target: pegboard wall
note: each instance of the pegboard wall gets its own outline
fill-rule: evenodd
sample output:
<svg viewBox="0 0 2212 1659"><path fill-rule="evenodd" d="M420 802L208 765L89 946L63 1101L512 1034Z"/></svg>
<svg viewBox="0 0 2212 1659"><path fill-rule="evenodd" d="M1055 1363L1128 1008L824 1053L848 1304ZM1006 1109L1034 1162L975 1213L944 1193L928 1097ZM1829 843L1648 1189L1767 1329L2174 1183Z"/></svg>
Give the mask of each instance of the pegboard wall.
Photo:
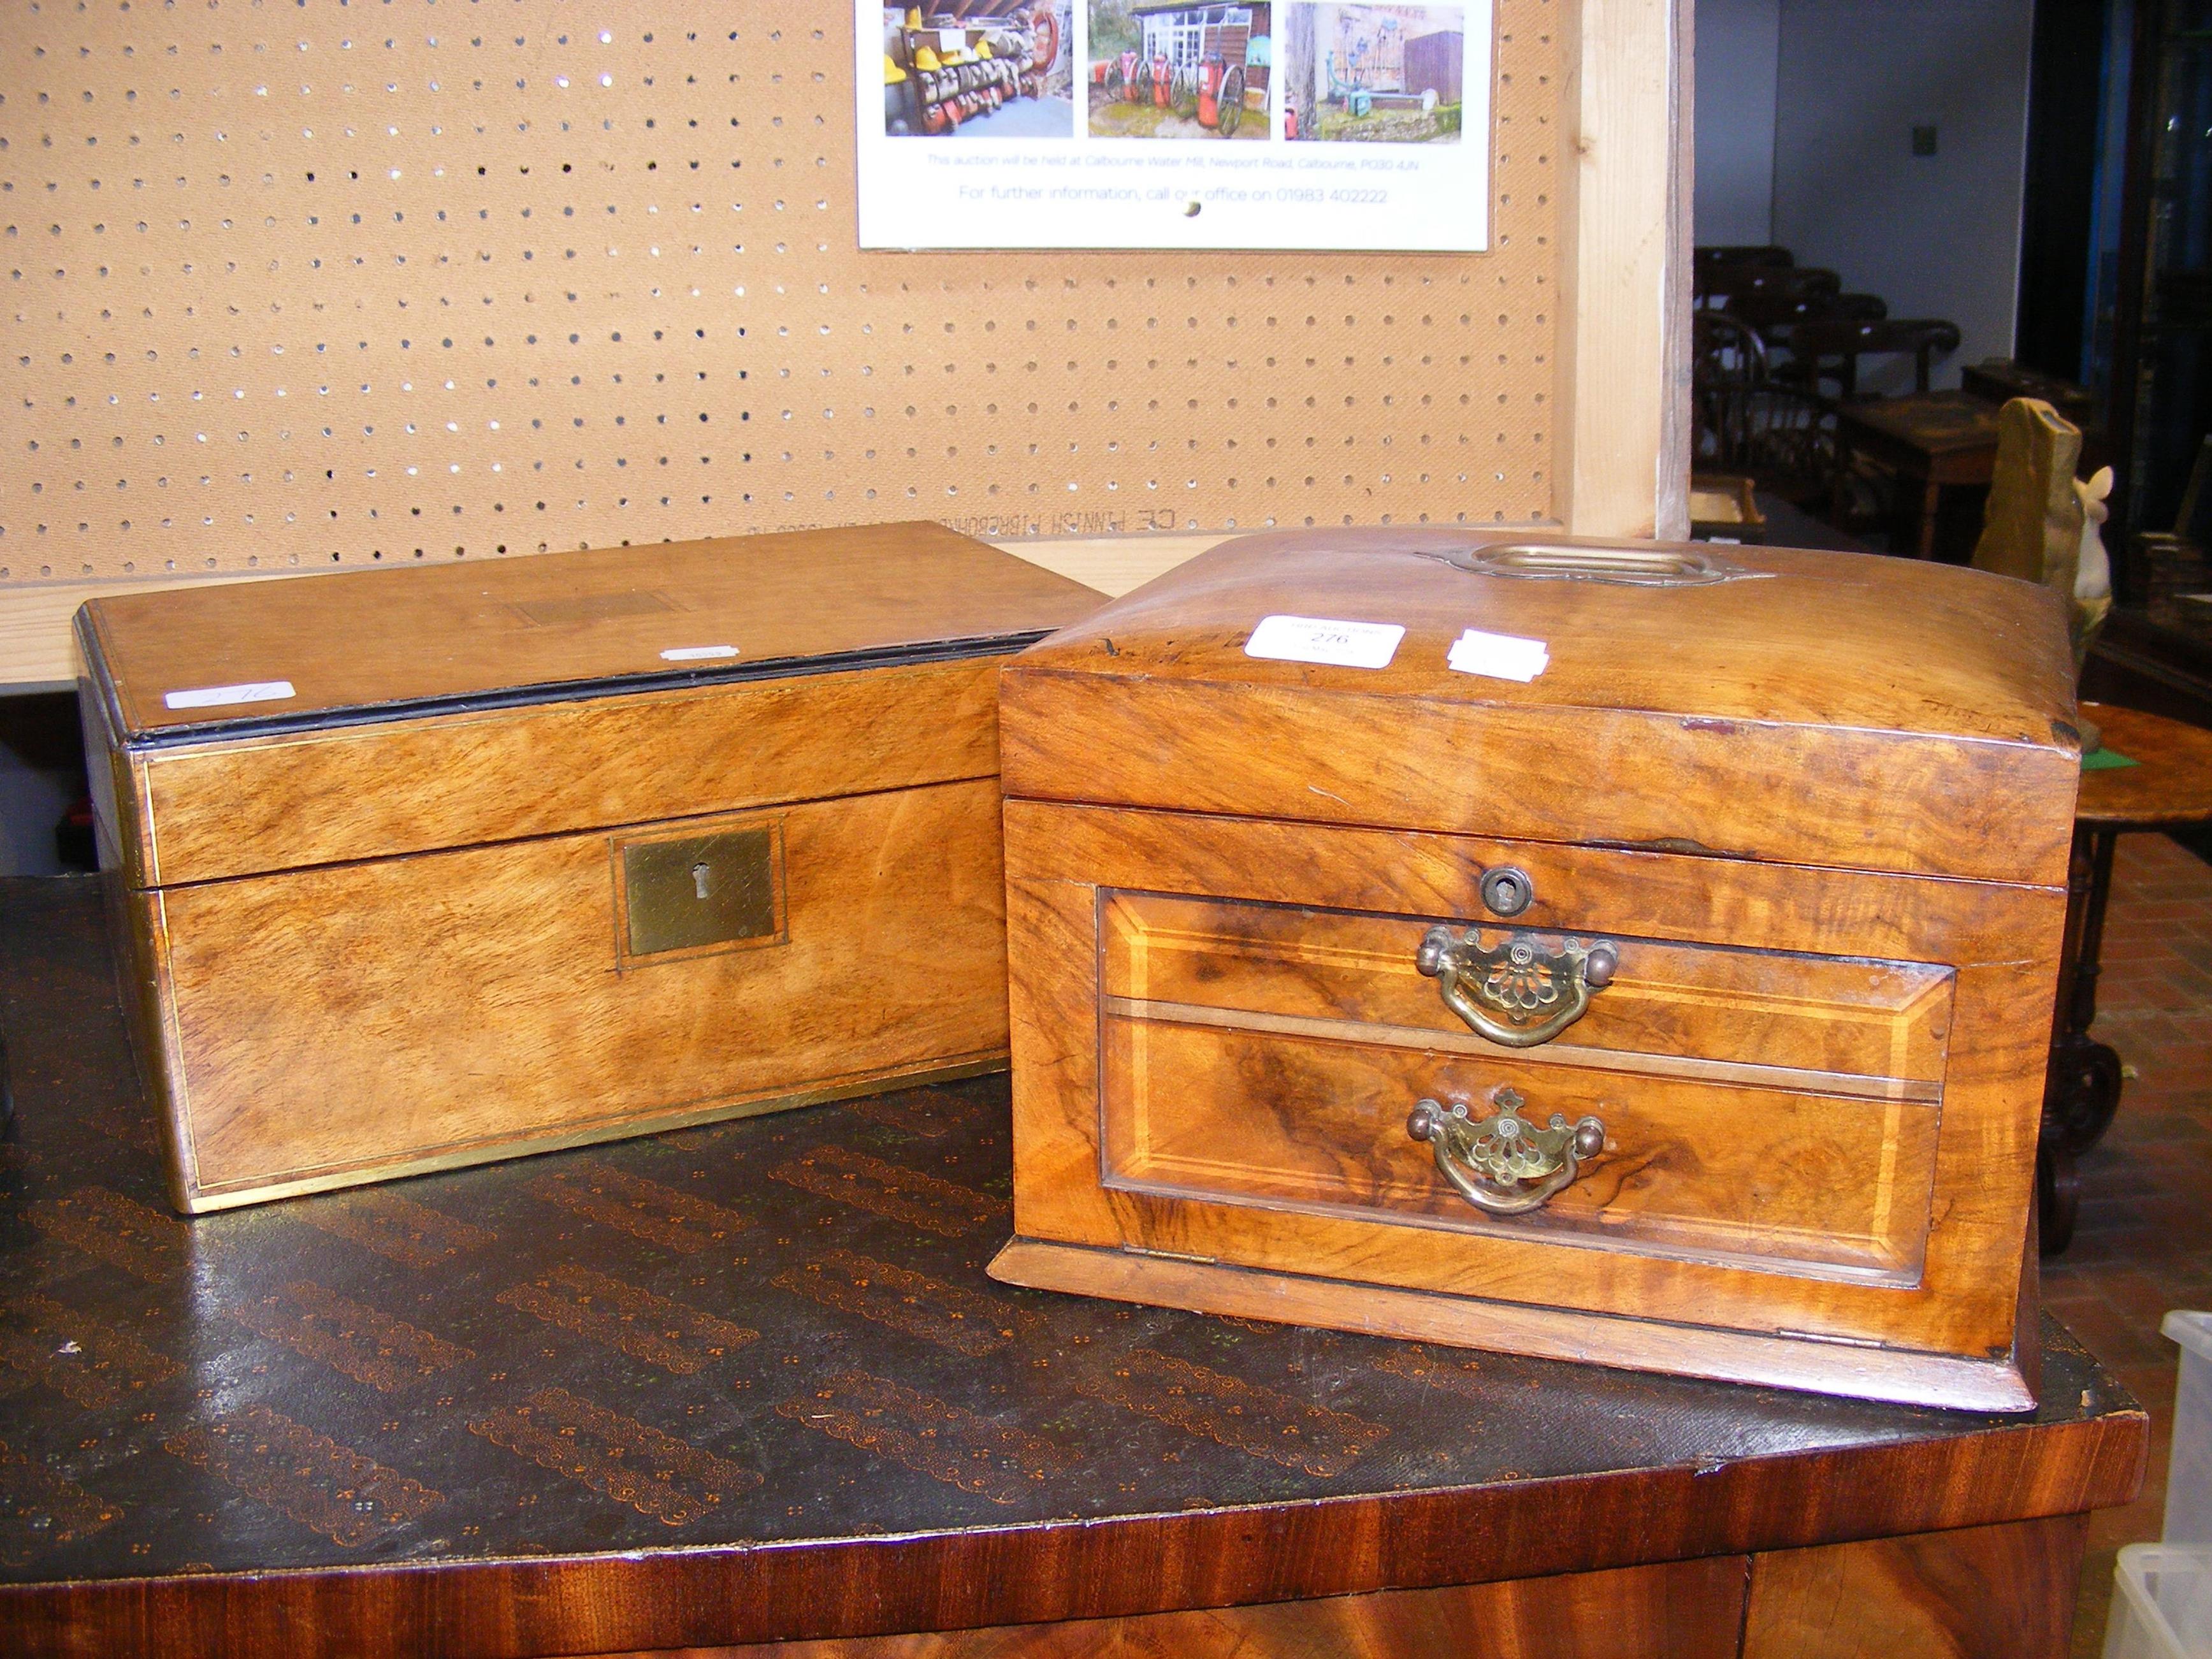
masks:
<svg viewBox="0 0 2212 1659"><path fill-rule="evenodd" d="M1575 0L1498 0L1492 252L1479 255L861 253L855 242L851 15L840 5L532 0L0 0L0 183L11 381L0 447L0 583L410 562L917 516L994 537L1382 522L1553 522L1562 237L1558 175Z"/></svg>

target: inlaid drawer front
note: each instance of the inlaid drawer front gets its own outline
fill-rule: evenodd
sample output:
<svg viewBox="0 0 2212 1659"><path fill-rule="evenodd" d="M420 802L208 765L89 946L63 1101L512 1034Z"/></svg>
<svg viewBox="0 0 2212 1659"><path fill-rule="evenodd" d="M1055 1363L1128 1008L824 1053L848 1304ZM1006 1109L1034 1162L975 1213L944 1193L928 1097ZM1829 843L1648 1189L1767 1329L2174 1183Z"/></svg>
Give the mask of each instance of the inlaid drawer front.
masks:
<svg viewBox="0 0 2212 1659"><path fill-rule="evenodd" d="M1509 1026L1525 1011L1538 1028L1581 1005L1574 1018L1534 1043L1497 1040L1448 1002L1424 951L1436 921L1121 892L1101 896L1102 1177L1127 1190L1891 1285L1918 1282L1928 1236L1953 976L1947 968L1674 942L1615 933L1451 928L1472 966L1499 968L1457 999ZM1601 986L1559 981L1609 956Z"/></svg>
<svg viewBox="0 0 2212 1659"><path fill-rule="evenodd" d="M1574 1063L1650 1071L1694 1060L1681 1075L1859 1092L1917 1084L1932 1097L1943 1076L1954 975L1947 967L1675 942L1599 929L1576 932L1447 922L1455 940L1470 933L1492 949L1528 940L1539 963L1556 961L1566 946L1607 946L1617 959L1606 984L1589 992L1583 1012L1555 1036L1520 1052L1533 1063ZM1121 893L1104 896L1101 919L1102 993L1114 998L1352 1027L1339 1035L1371 1040L1382 1026L1475 1054L1503 1053L1449 1006L1419 958L1437 920L1379 916L1270 904Z"/></svg>

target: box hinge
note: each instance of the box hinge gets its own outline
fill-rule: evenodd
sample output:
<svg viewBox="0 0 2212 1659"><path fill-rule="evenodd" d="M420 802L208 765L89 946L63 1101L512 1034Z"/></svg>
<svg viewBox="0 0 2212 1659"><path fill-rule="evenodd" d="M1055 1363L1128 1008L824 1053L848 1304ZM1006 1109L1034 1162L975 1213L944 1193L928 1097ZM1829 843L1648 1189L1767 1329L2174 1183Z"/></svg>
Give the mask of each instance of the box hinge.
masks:
<svg viewBox="0 0 2212 1659"><path fill-rule="evenodd" d="M1216 1265L1218 1259L1211 1256L1158 1249L1133 1244L1125 1243L1121 1248L1125 1252L1156 1258L1188 1262L1199 1265Z"/></svg>

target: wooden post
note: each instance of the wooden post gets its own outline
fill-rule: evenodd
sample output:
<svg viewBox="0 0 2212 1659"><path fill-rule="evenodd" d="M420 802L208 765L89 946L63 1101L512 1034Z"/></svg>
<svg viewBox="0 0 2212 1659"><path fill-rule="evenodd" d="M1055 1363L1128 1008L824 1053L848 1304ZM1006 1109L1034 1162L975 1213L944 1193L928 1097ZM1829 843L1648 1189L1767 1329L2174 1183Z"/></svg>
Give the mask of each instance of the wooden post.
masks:
<svg viewBox="0 0 2212 1659"><path fill-rule="evenodd" d="M1689 411L1688 310L1691 252L1692 30L1691 0L1587 0L1581 11L1578 84L1562 102L1577 118L1573 210L1563 217L1573 241L1560 264L1572 276L1574 301L1560 355L1560 395L1570 413L1558 476L1566 490L1559 514L1576 534L1683 538L1688 535Z"/></svg>

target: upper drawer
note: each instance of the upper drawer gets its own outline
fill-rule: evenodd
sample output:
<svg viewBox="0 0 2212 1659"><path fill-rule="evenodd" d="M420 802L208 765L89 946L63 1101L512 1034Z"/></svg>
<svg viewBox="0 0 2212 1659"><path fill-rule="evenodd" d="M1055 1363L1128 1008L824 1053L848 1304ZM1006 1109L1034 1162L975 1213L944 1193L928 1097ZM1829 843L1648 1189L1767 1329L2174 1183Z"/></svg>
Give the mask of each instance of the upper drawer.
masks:
<svg viewBox="0 0 2212 1659"><path fill-rule="evenodd" d="M1493 1042L1445 1004L1439 976L1422 971L1421 949L1436 921L1123 892L1107 898L1102 920L1102 990L1107 998L1142 1001L1164 1016L1209 1024L1209 1014L1235 1010L1246 1027L1493 1055L1516 1048L1524 1064L1567 1064L1741 1084L1933 1101L1939 1093L1949 1030L1952 971L1927 964L1675 942L1628 933L1450 925L1455 943L1469 937L1496 967L1457 976L1461 997L1521 1037L1569 1010L1577 999L1575 951L1609 947L1614 959L1608 983L1581 992L1584 1010L1549 1039L1531 1044ZM1516 943L1528 961L1512 961Z"/></svg>

